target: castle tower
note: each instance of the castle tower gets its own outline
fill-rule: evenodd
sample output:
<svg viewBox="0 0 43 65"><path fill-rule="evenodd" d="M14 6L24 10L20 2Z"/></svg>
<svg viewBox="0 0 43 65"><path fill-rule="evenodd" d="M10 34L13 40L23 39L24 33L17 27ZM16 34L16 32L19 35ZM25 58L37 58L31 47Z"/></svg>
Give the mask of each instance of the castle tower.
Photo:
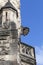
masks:
<svg viewBox="0 0 43 65"><path fill-rule="evenodd" d="M17 12L16 11L17 17L18 18L12 17L12 14L14 17L15 14L14 15L13 14L14 12L11 13L11 15L8 11L9 15L8 13L8 19L10 14L10 20L11 18L14 22L15 21L18 31L18 36L20 37L19 33L20 35L21 31L20 33L21 30L20 27L21 29L21 22L20 9L20 0L10 0L10 2L13 8L15 8ZM0 3L0 8L3 8L5 6L6 8L6 5L5 4L9 1L7 0L2 0ZM3 19L5 20L6 19L4 15L6 14L4 13L6 12L3 12L3 16L4 16ZM9 3L8 2L8 4L9 4Z"/></svg>
<svg viewBox="0 0 43 65"><path fill-rule="evenodd" d="M0 9L0 65L36 65L35 51L36 50L32 47L22 42L21 41L21 35L25 35L24 36L28 34L29 30L29 28L25 27L22 26L21 23L20 8L20 0L7 0L9 1L5 0L2 0L0 6L1 4Z"/></svg>

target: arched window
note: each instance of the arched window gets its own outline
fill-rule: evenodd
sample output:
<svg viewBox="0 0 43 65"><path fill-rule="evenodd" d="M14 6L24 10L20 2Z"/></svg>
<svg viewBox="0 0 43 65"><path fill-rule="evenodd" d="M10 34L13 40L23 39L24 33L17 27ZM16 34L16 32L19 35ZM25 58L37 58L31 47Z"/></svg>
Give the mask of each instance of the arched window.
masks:
<svg viewBox="0 0 43 65"><path fill-rule="evenodd" d="M26 50L24 45L21 45L21 53L26 53L26 51L24 50Z"/></svg>

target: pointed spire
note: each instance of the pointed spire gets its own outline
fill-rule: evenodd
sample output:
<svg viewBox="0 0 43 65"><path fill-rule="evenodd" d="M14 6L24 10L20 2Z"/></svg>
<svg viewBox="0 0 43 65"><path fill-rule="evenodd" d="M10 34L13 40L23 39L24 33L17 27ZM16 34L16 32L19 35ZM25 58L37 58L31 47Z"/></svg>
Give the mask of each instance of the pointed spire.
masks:
<svg viewBox="0 0 43 65"><path fill-rule="evenodd" d="M10 0L7 1L10 2Z"/></svg>

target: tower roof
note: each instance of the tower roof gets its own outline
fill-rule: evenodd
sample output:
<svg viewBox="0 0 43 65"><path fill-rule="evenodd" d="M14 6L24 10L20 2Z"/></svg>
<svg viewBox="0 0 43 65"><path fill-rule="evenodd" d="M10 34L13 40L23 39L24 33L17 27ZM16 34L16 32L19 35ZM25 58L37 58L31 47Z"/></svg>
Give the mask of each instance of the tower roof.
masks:
<svg viewBox="0 0 43 65"><path fill-rule="evenodd" d="M15 7L13 6L9 0L8 1L1 9L8 8L10 8L16 11L17 11Z"/></svg>
<svg viewBox="0 0 43 65"><path fill-rule="evenodd" d="M16 8L11 4L10 0L8 0L8 2L2 7L0 11L6 8L10 8L16 11L17 16L18 18L18 13Z"/></svg>

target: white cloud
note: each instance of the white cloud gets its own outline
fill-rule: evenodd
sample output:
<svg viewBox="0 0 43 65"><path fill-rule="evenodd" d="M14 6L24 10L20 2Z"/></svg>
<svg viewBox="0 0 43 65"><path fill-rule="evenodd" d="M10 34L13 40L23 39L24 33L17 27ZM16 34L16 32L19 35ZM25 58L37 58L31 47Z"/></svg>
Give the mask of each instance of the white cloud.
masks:
<svg viewBox="0 0 43 65"><path fill-rule="evenodd" d="M39 47L37 46L35 47L36 51L36 57L37 65L43 65L43 45Z"/></svg>

